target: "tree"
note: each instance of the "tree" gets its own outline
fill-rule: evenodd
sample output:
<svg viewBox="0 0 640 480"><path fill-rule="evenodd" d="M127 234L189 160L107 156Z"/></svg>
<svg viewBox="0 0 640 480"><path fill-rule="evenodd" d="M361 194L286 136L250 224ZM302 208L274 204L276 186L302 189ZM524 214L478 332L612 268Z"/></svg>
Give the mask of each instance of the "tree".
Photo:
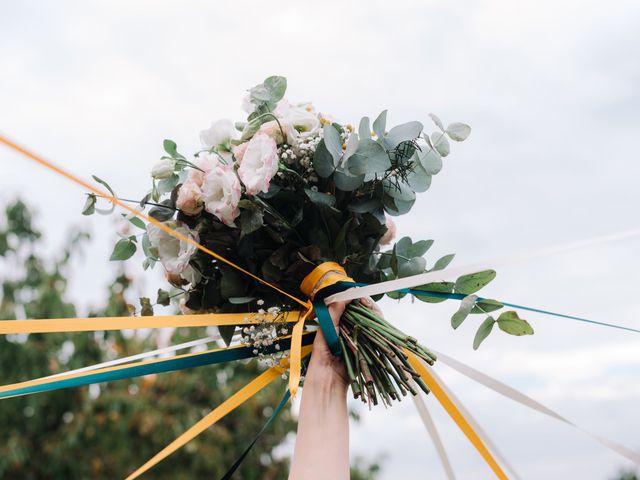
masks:
<svg viewBox="0 0 640 480"><path fill-rule="evenodd" d="M254 361L240 363L232 363L103 384L96 388L83 387L8 399L0 401L0 478L123 478L262 370ZM88 235L75 233L62 253L56 258L45 258L41 233L35 229L29 209L19 200L6 208L4 226L0 228L0 269L3 273L0 319L74 317L77 309L67 298L67 281L69 262ZM0 371L2 385L80 367L154 348L154 336L129 338L117 331L65 334L41 334L0 336ZM145 478L219 478L248 444L280 399L285 387L284 382L277 382L259 395L152 470ZM286 409L266 432L238 472L238 478L286 479L288 459L277 458L272 452L296 426L290 412ZM119 275L109 288L105 309L90 313L95 316L127 315L126 293L130 283L126 275ZM173 342L205 336L203 328L175 331Z"/></svg>
<svg viewBox="0 0 640 480"><path fill-rule="evenodd" d="M43 478L123 478L263 370L254 360L204 367L101 384L0 400L0 478L38 479ZM71 259L89 237L81 232L73 233L61 254L53 257L42 255L44 244L41 233L35 228L31 212L23 202L17 201L7 207L0 221L0 320L75 317L77 309L68 299L68 278ZM8 384L65 371L156 348L155 335L129 337L118 331L0 336L0 384ZM276 382L146 474L145 478L193 479L221 477L249 443L280 400L286 386L283 382ZM273 454L275 449L297 427L289 409L284 409L263 435L237 472L237 479L287 479L289 460ZM120 316L129 314L126 296L131 281L121 273L108 287L105 308L92 312L89 316ZM374 480L379 467L358 460L352 471L353 479ZM171 340L176 343L207 336L203 328L176 329Z"/></svg>

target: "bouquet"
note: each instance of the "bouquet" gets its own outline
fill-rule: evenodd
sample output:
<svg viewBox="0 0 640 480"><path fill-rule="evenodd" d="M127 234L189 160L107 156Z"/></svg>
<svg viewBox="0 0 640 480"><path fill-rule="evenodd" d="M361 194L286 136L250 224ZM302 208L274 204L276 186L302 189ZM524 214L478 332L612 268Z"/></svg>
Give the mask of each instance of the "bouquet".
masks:
<svg viewBox="0 0 640 480"><path fill-rule="evenodd" d="M249 90L242 104L248 115L246 121L218 120L200 134L202 149L189 158L179 152L175 141L164 140L164 154L151 170L151 189L139 202L142 209L150 207L149 215L266 281L299 298L313 298L330 276L345 285L374 283L446 268L454 256L449 254L429 264L425 258L433 240L395 239L396 229L392 217L409 213L419 193L426 192L450 151L450 141L461 142L471 133L469 125L453 122L446 127L437 116L430 114L436 130L427 135L421 122L414 121L387 128L385 110L372 122L364 116L355 127L318 112L311 103L293 104L284 99L287 81L275 75ZM275 340L292 334L290 323L279 321L297 306L288 298L259 282L252 281L227 264L214 259L157 227L132 216L126 219L144 231L139 242L137 235L123 235L114 248L111 260L127 260L142 246L145 270L160 262L174 291L159 290L157 302L167 305L172 296L179 296L182 313L257 312L265 320L259 324L218 327L228 345L236 335L241 343L252 346L254 355L275 362L284 352L272 353ZM369 403L388 405L419 388L429 391L407 360L407 349L431 365L437 359L433 353L359 300L349 303L339 325L336 353L342 353L354 397ZM485 314L474 341L476 349L496 324L505 332L518 335L534 333L528 323L511 311L494 318L492 312L503 308L501 303L472 295L495 277L495 271L490 270L460 277L457 281L426 284L411 292L391 292L386 295L398 299L409 294L428 304L446 300L446 294L464 294L459 310L452 316L452 328L457 328L469 314ZM83 213L90 214L96 210L96 196L90 194ZM149 299L141 299L142 315L154 313ZM108 183L93 177L111 191Z"/></svg>

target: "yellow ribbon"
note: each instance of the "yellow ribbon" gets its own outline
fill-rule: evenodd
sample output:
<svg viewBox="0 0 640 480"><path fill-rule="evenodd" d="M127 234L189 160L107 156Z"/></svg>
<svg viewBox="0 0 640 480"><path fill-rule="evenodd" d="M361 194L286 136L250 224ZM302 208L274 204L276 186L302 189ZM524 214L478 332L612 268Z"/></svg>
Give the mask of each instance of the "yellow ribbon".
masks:
<svg viewBox="0 0 640 480"><path fill-rule="evenodd" d="M126 480L132 480L139 477L143 473L147 471L171 454L180 448L242 404L259 392L281 375L287 365L285 360L281 366L272 367L261 374L217 407L211 412L168 445L162 450L134 472L128 476ZM310 354L312 347L308 346L303 349L305 357Z"/></svg>
<svg viewBox="0 0 640 480"><path fill-rule="evenodd" d="M420 375L433 394L460 429L470 441L499 479L504 480L508 480L508 478L500 466L493 457L480 438L434 377L416 355L404 348L405 352L411 365Z"/></svg>
<svg viewBox="0 0 640 480"><path fill-rule="evenodd" d="M91 331L173 327L223 326L230 325L252 324L261 323L265 317L269 319L269 313L258 318L256 313L228 313L226 314L204 314L182 315L152 316L134 317L130 316L122 317L105 317L73 318L34 320L8 320L0 321L0 334L37 333L72 332ZM285 314L279 321L291 323L296 322L300 319L302 312L298 311L292 311Z"/></svg>

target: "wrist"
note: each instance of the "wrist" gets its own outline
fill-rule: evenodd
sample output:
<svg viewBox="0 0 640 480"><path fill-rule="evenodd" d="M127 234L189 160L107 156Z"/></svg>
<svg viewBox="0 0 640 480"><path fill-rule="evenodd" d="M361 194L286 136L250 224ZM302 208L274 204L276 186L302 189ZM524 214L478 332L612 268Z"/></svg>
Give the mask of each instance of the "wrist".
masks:
<svg viewBox="0 0 640 480"><path fill-rule="evenodd" d="M346 371L341 359L337 357L332 357L326 358L322 356L312 356L305 378L305 387L311 387L329 391L342 392L346 393L348 385Z"/></svg>

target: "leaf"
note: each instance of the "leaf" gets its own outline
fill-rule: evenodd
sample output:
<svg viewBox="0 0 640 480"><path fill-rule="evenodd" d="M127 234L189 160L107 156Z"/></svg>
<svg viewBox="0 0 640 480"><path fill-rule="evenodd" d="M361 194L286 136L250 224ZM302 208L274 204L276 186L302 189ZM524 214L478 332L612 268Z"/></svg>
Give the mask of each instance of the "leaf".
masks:
<svg viewBox="0 0 640 480"><path fill-rule="evenodd" d="M473 345L473 349L477 350L481 344L488 336L491 332L493 328L495 321L491 316L488 316L479 327L474 338Z"/></svg>
<svg viewBox="0 0 640 480"><path fill-rule="evenodd" d="M355 176L350 174L343 170L336 170L334 174L334 180L336 187L340 190L348 192L353 191L360 187L364 180L364 175L359 175Z"/></svg>
<svg viewBox="0 0 640 480"><path fill-rule="evenodd" d="M463 123L456 122L448 125L446 132L449 137L453 140L459 142L463 141L470 135L471 131L471 127Z"/></svg>
<svg viewBox="0 0 640 480"><path fill-rule="evenodd" d="M432 271L436 271L445 269L451 262L455 256L455 254L448 254L438 259L431 270Z"/></svg>
<svg viewBox="0 0 640 480"><path fill-rule="evenodd" d="M397 184L392 181L387 179L382 182L383 190L385 194L395 199L407 201L415 201L416 196L414 191L409 188L407 184L401 183L397 183Z"/></svg>
<svg viewBox="0 0 640 480"><path fill-rule="evenodd" d="M97 182L105 187L114 198L116 196L113 190L108 184L107 182L94 175L92 175L92 178Z"/></svg>
<svg viewBox="0 0 640 480"><path fill-rule="evenodd" d="M407 185L415 192L421 193L427 191L431 184L432 176L423 167L419 160L419 156L414 155L412 162L412 168L407 177Z"/></svg>
<svg viewBox="0 0 640 480"><path fill-rule="evenodd" d="M95 194L87 194L87 199L84 206L83 207L82 211L82 215L91 215L96 212L95 211L95 207L96 201L97 199Z"/></svg>
<svg viewBox="0 0 640 480"><path fill-rule="evenodd" d="M353 156L356 152L360 143L359 139L357 134L353 133L348 137L345 150L342 159L342 165L345 165L348 159Z"/></svg>
<svg viewBox="0 0 640 480"><path fill-rule="evenodd" d="M140 297L141 311L141 316L153 316L154 314L153 307L150 302L150 299L147 297Z"/></svg>
<svg viewBox="0 0 640 480"><path fill-rule="evenodd" d="M167 139L166 138L163 142L163 147L166 153L170 155L172 158L176 158L180 157L180 156L177 151L177 145L174 141Z"/></svg>
<svg viewBox="0 0 640 480"><path fill-rule="evenodd" d="M452 293L454 286L454 282L438 282L436 283L431 283L420 286L415 288L415 290L421 290L429 292L444 293ZM435 297L426 295L422 295L414 293L414 296L418 299L426 303L436 303L445 302L446 298Z"/></svg>
<svg viewBox="0 0 640 480"><path fill-rule="evenodd" d="M462 276L458 278L455 284L455 291L459 293L468 294L475 293L493 280L496 276L496 273L493 269Z"/></svg>
<svg viewBox="0 0 640 480"><path fill-rule="evenodd" d="M411 200L404 200L387 196L385 195L383 198L384 208L387 213L392 216L398 216L403 215L409 212L415 202L415 198Z"/></svg>
<svg viewBox="0 0 640 480"><path fill-rule="evenodd" d="M146 230L146 226L144 222L138 217L134 217L136 216L129 218L130 223L131 223L135 226L143 230Z"/></svg>
<svg viewBox="0 0 640 480"><path fill-rule="evenodd" d="M110 261L119 261L126 260L132 257L135 252L137 248L135 243L128 239L120 239L115 245L112 253L110 257Z"/></svg>
<svg viewBox="0 0 640 480"><path fill-rule="evenodd" d="M477 302L473 309L471 313L474 314L489 313L500 309L504 307L502 303L498 301L490 299L484 299Z"/></svg>
<svg viewBox="0 0 640 480"><path fill-rule="evenodd" d="M426 265L426 260L422 257L415 257L407 261L399 261L398 270L398 276L399 278L411 276L420 274L424 273Z"/></svg>
<svg viewBox="0 0 640 480"><path fill-rule="evenodd" d="M280 101L284 97L287 87L287 81L285 77L279 76L271 76L264 80L264 85L269 92L270 96L270 101L274 103Z"/></svg>
<svg viewBox="0 0 640 480"><path fill-rule="evenodd" d="M435 175L441 171L442 167L442 159L440 154L434 149L429 148L429 149L419 155L420 163L427 173L431 175Z"/></svg>
<svg viewBox="0 0 640 480"><path fill-rule="evenodd" d="M376 119L373 124L373 129L379 139L383 138L385 132L386 122L387 110L383 110Z"/></svg>
<svg viewBox="0 0 640 480"><path fill-rule="evenodd" d="M371 138L371 134L370 121L368 117L363 117L360 121L358 131L360 140L361 139L362 140Z"/></svg>
<svg viewBox="0 0 640 480"><path fill-rule="evenodd" d="M354 154L348 157L349 159L347 166L349 172L355 175L380 173L384 172L391 167L391 162L387 153L382 145L368 137L360 141Z"/></svg>
<svg viewBox="0 0 640 480"><path fill-rule="evenodd" d="M337 166L342 156L342 141L339 133L337 129L332 125L326 125L323 127L324 137L324 143L327 150L333 158L333 162L334 166Z"/></svg>
<svg viewBox="0 0 640 480"><path fill-rule="evenodd" d="M372 197L370 198L363 198L356 200L352 202L347 206L347 210L356 213L363 213L372 212L381 207L380 199L376 197Z"/></svg>
<svg viewBox="0 0 640 480"><path fill-rule="evenodd" d="M144 254L148 257L154 259L158 260L158 255L157 248L153 247L150 241L147 233L145 232L142 237L142 241L141 242Z"/></svg>
<svg viewBox="0 0 640 480"><path fill-rule="evenodd" d="M343 259L346 255L346 236L353 218L349 218L341 227L337 234L333 244L333 248L337 258L341 264Z"/></svg>
<svg viewBox="0 0 640 480"><path fill-rule="evenodd" d="M414 243L407 249L407 253L409 257L421 257L430 249L434 242L433 240L421 240L415 243Z"/></svg>
<svg viewBox="0 0 640 480"><path fill-rule="evenodd" d="M326 178L330 176L334 173L335 169L335 164L333 158L327 149L324 140L321 140L318 144L314 153L313 161L313 165L316 172L320 177Z"/></svg>
<svg viewBox="0 0 640 480"><path fill-rule="evenodd" d="M416 121L412 121L394 127L383 137L385 145L389 149L395 149L400 143L413 140L419 137L423 127L422 123Z"/></svg>
<svg viewBox="0 0 640 480"><path fill-rule="evenodd" d="M243 276L235 270L227 267L222 270L222 276L220 282L220 292L223 298L227 299L233 297L238 297L245 296L245 287L246 283Z"/></svg>
<svg viewBox="0 0 640 480"><path fill-rule="evenodd" d="M160 204L164 206L154 206L149 212L149 216L161 222L164 222L171 219L175 215L175 210L172 206L171 200L167 199Z"/></svg>
<svg viewBox="0 0 640 480"><path fill-rule="evenodd" d="M179 176L173 173L171 176L165 179L160 180L157 185L157 188L160 194L171 192L177 185L179 180Z"/></svg>
<svg viewBox="0 0 640 480"><path fill-rule="evenodd" d="M244 296L242 297L231 297L227 299L230 303L236 305L249 303L255 300L257 298L253 297Z"/></svg>
<svg viewBox="0 0 640 480"><path fill-rule="evenodd" d="M220 335L226 346L230 346L232 340L236 329L236 325L224 325L217 327Z"/></svg>
<svg viewBox="0 0 640 480"><path fill-rule="evenodd" d="M449 143L445 134L441 132L433 132L431 137L433 148L435 148L442 157L446 157L450 152L450 147Z"/></svg>
<svg viewBox="0 0 640 480"><path fill-rule="evenodd" d="M170 297L169 292L160 288L157 292L157 296L156 303L163 306L167 306L170 305Z"/></svg>
<svg viewBox="0 0 640 480"><path fill-rule="evenodd" d="M241 213L240 218L241 238L260 229L264 224L263 213L261 209L256 207L252 208L244 208Z"/></svg>
<svg viewBox="0 0 640 480"><path fill-rule="evenodd" d="M514 311L507 311L500 315L497 321L499 328L508 334L517 336L530 335L534 334L534 330L526 320L519 318L518 314Z"/></svg>
<svg viewBox="0 0 640 480"><path fill-rule="evenodd" d="M336 200L335 196L327 193L315 191L309 188L305 189L305 193L310 200L315 204L319 206L330 207L334 207Z"/></svg>
<svg viewBox="0 0 640 480"><path fill-rule="evenodd" d="M442 122L439 118L438 116L433 113L430 113L428 114L431 119L440 130L444 131L444 127Z"/></svg>
<svg viewBox="0 0 640 480"><path fill-rule="evenodd" d="M453 329L457 329L462 323L470 313L473 308L478 297L474 295L470 295L463 298L460 304L458 311L452 316L451 321L451 325Z"/></svg>

